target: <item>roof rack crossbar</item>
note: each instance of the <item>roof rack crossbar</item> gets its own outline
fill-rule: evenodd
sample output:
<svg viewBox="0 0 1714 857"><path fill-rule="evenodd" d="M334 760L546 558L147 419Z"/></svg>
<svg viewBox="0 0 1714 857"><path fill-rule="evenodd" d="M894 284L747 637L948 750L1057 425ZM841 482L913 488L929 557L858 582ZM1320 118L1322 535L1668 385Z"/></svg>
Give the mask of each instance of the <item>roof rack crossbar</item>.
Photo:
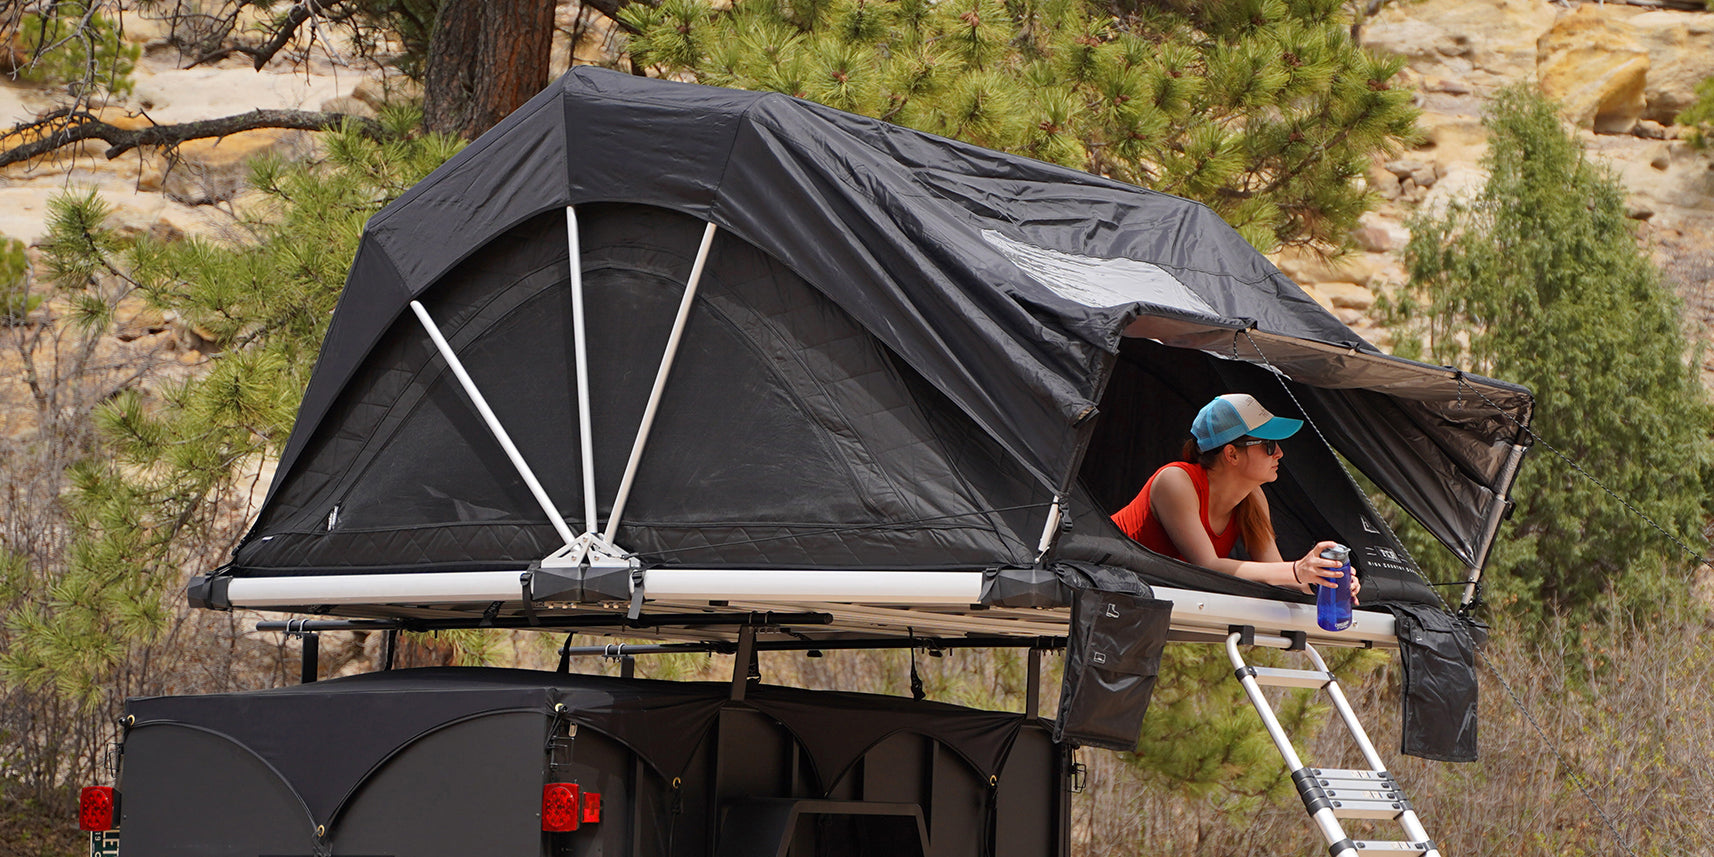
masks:
<svg viewBox="0 0 1714 857"><path fill-rule="evenodd" d="M560 616L538 614L535 621L523 616L496 616L490 619L475 616L443 619L366 619L270 620L257 622L256 631L285 631L294 634L323 631L389 630L429 631L473 628L518 629L610 628L828 625L834 620L830 614L813 612L739 612L735 613L669 613L646 615L631 620L623 613L592 615L587 614Z"/></svg>

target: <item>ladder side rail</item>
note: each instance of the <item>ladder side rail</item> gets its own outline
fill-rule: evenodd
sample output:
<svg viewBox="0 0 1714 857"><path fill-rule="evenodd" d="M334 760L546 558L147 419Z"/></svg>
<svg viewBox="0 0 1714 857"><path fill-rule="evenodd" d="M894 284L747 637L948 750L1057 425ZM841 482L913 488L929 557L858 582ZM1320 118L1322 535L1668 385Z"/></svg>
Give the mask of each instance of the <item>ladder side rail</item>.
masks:
<svg viewBox="0 0 1714 857"><path fill-rule="evenodd" d="M515 445L456 354L420 301L412 300L409 305L421 323L436 348L444 359L490 431L497 441L565 544L571 545L577 538Z"/></svg>
<svg viewBox="0 0 1714 857"><path fill-rule="evenodd" d="M1336 680L1329 682L1326 688L1336 710L1354 739L1370 768L1377 771L1387 771L1386 765L1373 745L1338 683ZM1311 660L1317 670L1331 674L1319 653L1314 647L1306 644L1304 650Z"/></svg>
<svg viewBox="0 0 1714 857"><path fill-rule="evenodd" d="M1246 672L1247 665L1238 649L1239 634L1234 632L1227 637L1226 648L1229 658L1246 693L1285 762L1288 772L1293 773L1303 770L1304 766L1256 680ZM1311 813L1312 820L1322 832L1325 841L1329 843L1350 842L1347 835L1331 807L1321 806ZM1331 857L1357 857L1358 853L1353 846L1331 854Z"/></svg>
<svg viewBox="0 0 1714 857"><path fill-rule="evenodd" d="M1336 679L1329 682L1325 688L1334 706L1368 764L1376 771L1386 771L1387 767L1377 752ZM1419 842L1432 841L1413 808L1405 801L1405 808L1399 815L1397 820L1410 839ZM1331 674L1322 658L1313 646L1306 644L1304 650L1317 670ZM1439 853L1437 849L1426 850L1424 857L1438 857ZM1235 650L1236 645L1228 643Z"/></svg>

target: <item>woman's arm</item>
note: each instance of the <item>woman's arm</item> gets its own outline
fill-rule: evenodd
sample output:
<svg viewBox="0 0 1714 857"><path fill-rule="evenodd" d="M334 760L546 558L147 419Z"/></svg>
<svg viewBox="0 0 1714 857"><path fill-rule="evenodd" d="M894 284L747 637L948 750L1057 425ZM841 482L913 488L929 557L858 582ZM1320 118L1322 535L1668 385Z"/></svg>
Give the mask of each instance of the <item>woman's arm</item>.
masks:
<svg viewBox="0 0 1714 857"><path fill-rule="evenodd" d="M1310 582L1331 577L1336 564L1319 556L1320 551L1335 543L1322 541L1301 558L1289 562L1282 559L1277 546L1271 542L1251 548L1252 561L1218 557L1200 519L1200 500L1188 474L1176 468L1160 472L1151 493L1151 504L1169 537L1188 562L1245 579L1311 592ZM1263 513L1268 514L1265 495L1261 499Z"/></svg>

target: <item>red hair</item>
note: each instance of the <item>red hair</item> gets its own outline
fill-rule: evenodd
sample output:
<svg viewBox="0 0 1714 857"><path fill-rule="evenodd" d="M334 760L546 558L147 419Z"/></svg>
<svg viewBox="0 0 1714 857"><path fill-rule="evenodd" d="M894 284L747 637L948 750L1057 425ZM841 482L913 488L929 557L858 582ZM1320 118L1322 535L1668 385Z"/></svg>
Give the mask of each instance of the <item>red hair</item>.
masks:
<svg viewBox="0 0 1714 857"><path fill-rule="evenodd" d="M1237 525L1247 553L1253 559L1258 555L1259 545L1272 544L1276 535L1270 519L1252 493L1242 498L1233 511L1233 520ZM1197 464L1206 471L1211 470L1220 459L1220 454L1227 444L1206 452L1200 451L1195 438L1185 440L1181 453L1182 461Z"/></svg>

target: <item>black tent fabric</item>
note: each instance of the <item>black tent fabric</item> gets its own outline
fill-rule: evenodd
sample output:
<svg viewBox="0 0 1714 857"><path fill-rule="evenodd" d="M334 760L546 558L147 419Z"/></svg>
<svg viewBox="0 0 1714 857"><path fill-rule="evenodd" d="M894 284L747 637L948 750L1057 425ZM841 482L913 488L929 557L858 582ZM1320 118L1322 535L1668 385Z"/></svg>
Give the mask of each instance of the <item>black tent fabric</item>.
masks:
<svg viewBox="0 0 1714 857"><path fill-rule="evenodd" d="M127 702L128 730L175 725L219 734L263 761L303 802L308 817L329 826L346 803L383 764L428 734L471 718L513 711L537 712L542 718L535 745L545 740L549 719L559 716L618 740L667 780L683 775L722 707L749 707L776 720L796 737L824 788L829 790L868 748L901 731L923 735L948 746L985 780L998 774L1025 718L1022 714L980 711L952 705L868 694L762 686L751 688L744 702L731 701L726 683L659 681L507 669L446 667L379 672L288 687L242 693L132 699Z"/></svg>
<svg viewBox="0 0 1714 857"><path fill-rule="evenodd" d="M1332 454L1337 450L1468 563L1481 563L1488 519L1511 477L1504 464L1530 418L1531 398L1521 387L1385 356L1316 304L1204 206L1098 177L986 150L776 94L740 92L575 68L370 221L265 505L226 573L241 576L525 568L561 542L406 307L420 299L467 366L560 511L582 524L565 207L577 206L582 279L587 295L598 512L607 516L705 222L720 229L616 542L652 566L835 569L1031 567L1052 499L1068 496L1075 525L1049 558L1110 561L1157 583L1249 593L1255 586L1149 555L1102 523L1183 435L1194 407L1220 391L1251 391L1277 413L1311 418L1321 433L1294 439L1276 495L1283 549L1335 536L1357 547L1369 602L1439 603Z"/></svg>

